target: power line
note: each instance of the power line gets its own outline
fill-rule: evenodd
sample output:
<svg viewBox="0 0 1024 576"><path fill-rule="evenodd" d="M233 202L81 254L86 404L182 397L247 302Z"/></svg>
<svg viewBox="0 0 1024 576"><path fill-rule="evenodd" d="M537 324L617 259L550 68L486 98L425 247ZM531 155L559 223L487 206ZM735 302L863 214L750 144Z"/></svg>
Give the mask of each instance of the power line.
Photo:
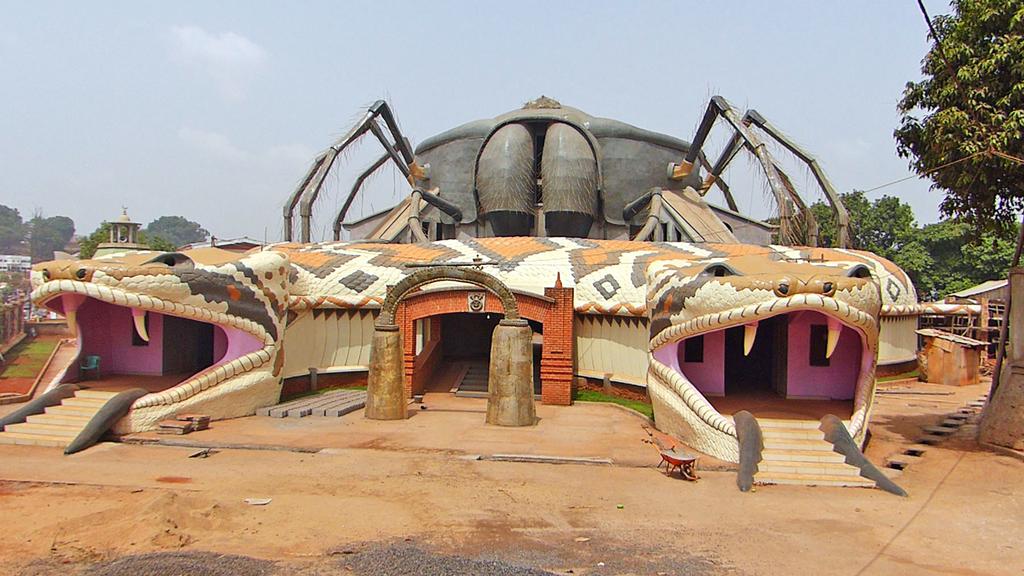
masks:
<svg viewBox="0 0 1024 576"><path fill-rule="evenodd" d="M943 164L939 166L921 173L912 175L883 184L863 191L864 193L868 193L912 179L917 178L922 178L943 169L954 165L974 158L980 155L989 154L991 150L983 150L975 153L969 156Z"/></svg>

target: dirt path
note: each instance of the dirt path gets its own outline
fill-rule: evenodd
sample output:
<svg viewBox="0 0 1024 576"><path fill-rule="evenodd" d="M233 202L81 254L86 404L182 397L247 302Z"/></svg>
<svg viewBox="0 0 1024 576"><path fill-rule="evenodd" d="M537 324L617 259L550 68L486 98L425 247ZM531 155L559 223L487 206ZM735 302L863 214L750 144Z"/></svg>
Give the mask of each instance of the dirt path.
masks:
<svg viewBox="0 0 1024 576"><path fill-rule="evenodd" d="M474 412L444 411L434 402L434 416L415 417L385 431L357 418L341 426L279 421L273 435L298 442L302 431L316 444L351 436L349 440L319 452L223 449L207 458L189 458L195 448L104 444L67 458L54 448L0 447L0 516L6 520L0 544L0 574L134 574L139 562L159 565L161 557L132 556L154 552L181 552L173 562L218 574L239 565L254 574L311 575L388 573L429 574L532 574L526 568L577 574L1022 574L1024 535L1024 461L977 450L968 432L931 449L897 479L910 495L902 499L877 490L767 486L745 495L737 491L733 472L703 471L701 481L690 484L643 465L634 416L601 406L579 406L546 413L548 426L525 432L483 428ZM908 393L878 396L868 456L878 464L915 441L925 427L982 393L984 386L958 389L921 387ZM510 443L537 453L567 453L602 446L626 465L606 466L533 464L473 460L468 449ZM241 421L220 429L255 436L269 433L255 424ZM205 551L271 560L273 566L248 559L198 554ZM246 504L244 498L271 498L265 507ZM432 449L440 442L450 450Z"/></svg>
<svg viewBox="0 0 1024 576"><path fill-rule="evenodd" d="M1024 534L1024 462L982 452L937 448L900 478L912 496L902 499L875 490L786 487L764 487L749 495L737 492L732 473L707 471L698 484L667 477L653 469L470 461L435 454L423 455L366 449L335 450L328 454L227 450L203 459L188 459L191 449L104 444L69 458L50 448L0 447L0 513L8 520L0 547L0 573L15 573L28 564L82 566L121 555L160 550L205 550L282 560L285 570L313 564L333 566L332 551L406 537L432 550L476 557L498 558L562 573L571 568L576 573L904 574L908 573L1019 574L1024 565L1018 546ZM247 506L245 497L273 498L267 506Z"/></svg>

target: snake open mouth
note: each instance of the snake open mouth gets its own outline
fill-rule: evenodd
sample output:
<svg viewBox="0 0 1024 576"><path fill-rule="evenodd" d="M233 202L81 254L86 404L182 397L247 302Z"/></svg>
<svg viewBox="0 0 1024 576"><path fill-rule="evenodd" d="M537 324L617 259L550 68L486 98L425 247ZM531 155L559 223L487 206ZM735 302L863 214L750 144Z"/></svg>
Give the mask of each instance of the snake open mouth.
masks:
<svg viewBox="0 0 1024 576"><path fill-rule="evenodd" d="M799 294L794 296L697 316L671 326L657 335L651 342L650 370L657 389L652 391L656 406L661 402L669 403L695 417L687 427L706 424L724 438L736 436L730 412L725 414L716 409L715 403L757 412L743 405L743 400L769 397L850 402L850 408L840 416L849 418L849 431L856 437L863 431L874 383L876 357L877 325L873 317L842 300L815 294ZM718 402L719 397L730 401Z"/></svg>
<svg viewBox="0 0 1024 576"><path fill-rule="evenodd" d="M271 348L249 322L203 309L97 287L89 284L64 280L53 284L55 295L44 302L45 307L66 317L71 331L78 336L79 361L72 364L64 380L85 380L88 387L143 387L151 392L134 403L135 408L168 404L185 400L228 379L259 367L272 358ZM95 365L82 361L89 357L97 357ZM79 373L81 366L90 366L88 373Z"/></svg>

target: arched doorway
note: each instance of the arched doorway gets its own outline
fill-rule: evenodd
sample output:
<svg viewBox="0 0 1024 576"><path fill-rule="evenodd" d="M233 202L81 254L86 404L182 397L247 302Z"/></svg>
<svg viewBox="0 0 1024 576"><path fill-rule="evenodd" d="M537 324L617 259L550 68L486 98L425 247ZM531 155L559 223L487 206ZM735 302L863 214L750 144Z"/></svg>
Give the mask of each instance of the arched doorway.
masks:
<svg viewBox="0 0 1024 576"><path fill-rule="evenodd" d="M528 322L520 317L518 303L510 289L497 278L478 269L449 266L438 266L417 271L403 279L389 290L376 323L371 352L366 416L372 419L389 420L407 418L405 379L405 353L413 336L408 329L404 338L397 318L400 304L408 294L429 284L448 281L468 283L487 290L499 299L503 317L494 328L489 363L488 386L489 391L487 423L511 426L532 425L534 420L532 333Z"/></svg>

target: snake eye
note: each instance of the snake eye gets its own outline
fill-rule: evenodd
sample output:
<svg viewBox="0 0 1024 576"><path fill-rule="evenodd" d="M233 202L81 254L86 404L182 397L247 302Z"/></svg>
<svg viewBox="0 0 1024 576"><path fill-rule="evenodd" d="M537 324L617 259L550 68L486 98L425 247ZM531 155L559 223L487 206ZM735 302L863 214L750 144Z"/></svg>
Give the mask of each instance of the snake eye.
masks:
<svg viewBox="0 0 1024 576"><path fill-rule="evenodd" d="M715 263L706 267L702 273L703 275L717 277L736 276L740 275L739 273L729 266L723 263Z"/></svg>
<svg viewBox="0 0 1024 576"><path fill-rule="evenodd" d="M832 295L835 290L835 286L833 282L824 282L823 287L823 293L826 295Z"/></svg>
<svg viewBox="0 0 1024 576"><path fill-rule="evenodd" d="M42 272L42 277L43 275L44 280L49 281L51 278L51 274L49 270L45 268Z"/></svg>
<svg viewBox="0 0 1024 576"><path fill-rule="evenodd" d="M80 268L76 270L75 275L77 278L81 280L86 278L87 272L84 268Z"/></svg>
<svg viewBox="0 0 1024 576"><path fill-rule="evenodd" d="M790 287L788 282L780 282L775 289L776 293L781 296L787 296L790 291Z"/></svg>

